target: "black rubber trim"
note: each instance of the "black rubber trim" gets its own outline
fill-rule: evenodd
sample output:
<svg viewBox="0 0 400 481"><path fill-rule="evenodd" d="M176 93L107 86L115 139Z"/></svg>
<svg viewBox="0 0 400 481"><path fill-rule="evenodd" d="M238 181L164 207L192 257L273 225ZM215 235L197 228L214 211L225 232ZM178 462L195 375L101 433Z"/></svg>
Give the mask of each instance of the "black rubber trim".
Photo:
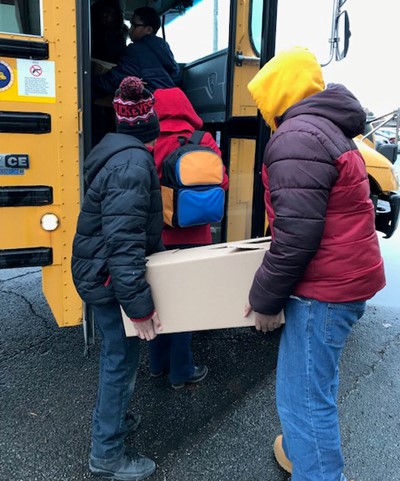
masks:
<svg viewBox="0 0 400 481"><path fill-rule="evenodd" d="M0 250L0 269L17 268L28 267L47 266L53 264L53 257L52 248L46 247L37 247L35 248L12 249Z"/></svg>
<svg viewBox="0 0 400 481"><path fill-rule="evenodd" d="M10 39L0 38L0 57L20 58L27 59L31 59L44 60L49 58L49 45L47 42L43 42L24 40Z"/></svg>
<svg viewBox="0 0 400 481"><path fill-rule="evenodd" d="M51 132L51 114L34 112L24 112L0 111L0 133L24 133L43 134Z"/></svg>
<svg viewBox="0 0 400 481"><path fill-rule="evenodd" d="M53 203L53 188L50 186L9 186L1 187L0 185L0 207L9 207L32 206L38 206L49 205Z"/></svg>

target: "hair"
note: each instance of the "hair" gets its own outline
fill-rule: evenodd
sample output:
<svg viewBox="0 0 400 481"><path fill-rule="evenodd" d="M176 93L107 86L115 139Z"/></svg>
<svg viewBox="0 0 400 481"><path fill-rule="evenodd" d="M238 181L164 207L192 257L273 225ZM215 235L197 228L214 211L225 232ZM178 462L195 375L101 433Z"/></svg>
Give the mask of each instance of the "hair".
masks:
<svg viewBox="0 0 400 481"><path fill-rule="evenodd" d="M161 24L160 18L156 10L150 7L140 7L134 11L133 15L139 17L143 21L146 26L151 26L155 35L160 28Z"/></svg>

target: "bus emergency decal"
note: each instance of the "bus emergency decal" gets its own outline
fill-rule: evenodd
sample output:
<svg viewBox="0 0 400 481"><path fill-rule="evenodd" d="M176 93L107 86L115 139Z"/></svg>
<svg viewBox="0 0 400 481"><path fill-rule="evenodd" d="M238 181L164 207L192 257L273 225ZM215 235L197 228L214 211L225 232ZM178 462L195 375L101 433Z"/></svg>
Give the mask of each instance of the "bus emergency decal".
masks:
<svg viewBox="0 0 400 481"><path fill-rule="evenodd" d="M0 61L0 92L2 92L10 88L13 84L14 80L14 76L13 71L9 64L4 61Z"/></svg>
<svg viewBox="0 0 400 481"><path fill-rule="evenodd" d="M34 98L43 101L44 98L55 100L55 63L52 61L44 61L21 59L17 59L18 95L22 97L29 97L31 101Z"/></svg>
<svg viewBox="0 0 400 481"><path fill-rule="evenodd" d="M14 154L0 153L0 175L24 175L26 169L29 169L29 154Z"/></svg>
<svg viewBox="0 0 400 481"><path fill-rule="evenodd" d="M56 90L55 83L55 62L51 61L46 61L19 59L7 59L8 64L0 59L0 101L19 102L52 103L56 102L55 94ZM5 65L7 65L7 71Z"/></svg>

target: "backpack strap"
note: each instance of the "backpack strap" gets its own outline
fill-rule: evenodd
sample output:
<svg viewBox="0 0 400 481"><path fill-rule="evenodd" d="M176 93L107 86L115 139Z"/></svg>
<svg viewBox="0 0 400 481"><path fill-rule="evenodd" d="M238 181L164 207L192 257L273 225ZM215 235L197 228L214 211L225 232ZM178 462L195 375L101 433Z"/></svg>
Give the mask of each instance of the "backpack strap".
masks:
<svg viewBox="0 0 400 481"><path fill-rule="evenodd" d="M203 131L195 130L192 135L189 141L190 143L198 145L199 143L200 145L201 140L203 137L205 133L205 131Z"/></svg>
<svg viewBox="0 0 400 481"><path fill-rule="evenodd" d="M178 136L177 139L181 147L187 144L189 140L187 137L182 136Z"/></svg>

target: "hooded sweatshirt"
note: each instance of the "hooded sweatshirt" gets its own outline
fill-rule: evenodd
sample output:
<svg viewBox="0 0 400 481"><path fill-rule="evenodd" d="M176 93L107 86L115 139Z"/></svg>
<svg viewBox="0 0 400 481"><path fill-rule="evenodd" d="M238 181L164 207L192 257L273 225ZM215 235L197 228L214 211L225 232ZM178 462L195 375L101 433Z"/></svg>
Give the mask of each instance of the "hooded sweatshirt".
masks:
<svg viewBox="0 0 400 481"><path fill-rule="evenodd" d="M160 125L160 135L157 139L153 152L157 171L160 179L162 174L162 164L164 159L179 146L178 137L183 137L190 138L194 130L201 130L203 125L202 119L198 116L189 100L182 90L178 88L172 88L170 89L159 89L154 92L155 102L154 107L158 116ZM212 240L210 225L205 225L181 228L175 226L175 228L165 225L162 234L163 243L167 246L174 245L203 245L210 244ZM212 148L218 155L222 155L215 141L210 133L206 132L201 140L200 144ZM228 187L228 178L224 169L224 177L221 187L226 191Z"/></svg>
<svg viewBox="0 0 400 481"><path fill-rule="evenodd" d="M265 189L265 204L272 235L271 246L255 276L249 297L250 303L255 311L271 315L279 313L290 294L327 302L346 302L367 300L385 286L384 270L375 228L374 209L370 196L369 183L364 161L352 138L364 131L365 114L358 100L343 85L329 84L325 90L320 66L311 51L297 47L277 55L261 69L249 85L249 90L264 118L274 132L265 150L262 175Z"/></svg>

